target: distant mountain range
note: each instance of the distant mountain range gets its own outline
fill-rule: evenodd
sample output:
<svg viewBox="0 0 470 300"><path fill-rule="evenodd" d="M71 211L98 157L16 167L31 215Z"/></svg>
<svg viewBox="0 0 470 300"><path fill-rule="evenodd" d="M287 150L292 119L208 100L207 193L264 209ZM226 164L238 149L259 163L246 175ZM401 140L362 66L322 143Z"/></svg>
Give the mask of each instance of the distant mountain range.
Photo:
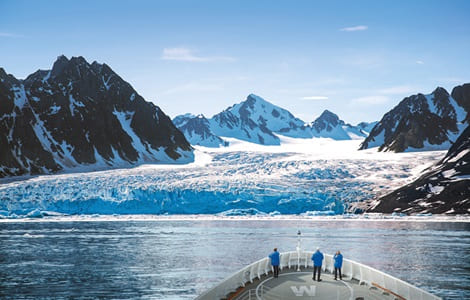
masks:
<svg viewBox="0 0 470 300"><path fill-rule="evenodd" d="M428 169L416 180L374 201L368 211L388 213L396 212L409 214L422 213L470 214L470 127L467 127L455 142L442 160Z"/></svg>
<svg viewBox="0 0 470 300"><path fill-rule="evenodd" d="M319 117L312 122L298 127L289 128L280 130L279 133L280 134L295 138L315 138L313 137L330 138L336 140L341 140L362 139L367 137L370 128L372 128L377 122L368 123L366 122L362 122L355 126L350 124L347 124L336 115L328 110L325 110Z"/></svg>
<svg viewBox="0 0 470 300"><path fill-rule="evenodd" d="M145 101L136 91L107 65L94 62L90 64L82 57L72 57L70 60L60 55L50 71L39 70L23 80L17 79L0 68L0 177L28 174L43 174L83 166L124 166L144 162L184 163L194 160L192 148L184 136L158 106Z"/></svg>
<svg viewBox="0 0 470 300"><path fill-rule="evenodd" d="M174 118L173 122L180 129L191 144L212 147L224 146L229 144L222 138L229 137L264 145L280 145L280 140L278 135L282 135L295 138L307 138L318 137L331 138L337 140L364 139L368 134L367 130L371 129L375 123L361 123L357 126L347 124L332 112L326 110L314 121L308 124L294 116L288 111L273 104L254 94L249 94L245 101L234 105L208 119L202 115L195 116L190 114L181 115Z"/></svg>
<svg viewBox="0 0 470 300"><path fill-rule="evenodd" d="M379 151L392 151L396 152L411 151L436 150L447 150L469 124L470 118L470 84L463 84L465 85L455 87L450 95L444 88L438 87L432 93L427 95L419 94L410 96L405 98L395 107L391 111L387 112L371 131L370 134L361 145L360 149L365 149L373 147L378 147Z"/></svg>
<svg viewBox="0 0 470 300"><path fill-rule="evenodd" d="M395 152L437 150L447 150L470 123L470 83L453 88L451 95L442 87L437 88L429 95L420 94L412 95L403 99L398 105L384 115L379 122L362 122L356 125L347 124L335 114L326 109L314 122L307 123L295 117L288 111L273 104L254 94L249 94L245 101L234 105L208 119L202 115L195 116L190 114L177 116L174 120L175 124L185 135L191 144L212 147L217 147L228 145L223 137L230 137L265 145L280 145L278 134L294 138L330 138L336 140L365 139L360 146L360 150L377 147L379 151L391 151Z"/></svg>

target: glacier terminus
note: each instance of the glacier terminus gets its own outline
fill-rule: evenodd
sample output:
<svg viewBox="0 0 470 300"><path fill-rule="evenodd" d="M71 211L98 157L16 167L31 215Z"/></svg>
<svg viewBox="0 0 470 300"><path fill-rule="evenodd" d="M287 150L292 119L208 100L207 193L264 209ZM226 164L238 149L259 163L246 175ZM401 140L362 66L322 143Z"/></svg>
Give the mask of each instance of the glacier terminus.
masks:
<svg viewBox="0 0 470 300"><path fill-rule="evenodd" d="M296 139L278 136L282 141L281 146L265 146L228 138L230 147L214 148L195 146L195 162L187 165L166 165L146 164L136 167L95 172L48 175L26 178L20 181L3 180L0 190L0 214L7 218L31 216L39 217L54 214L219 214L225 215L282 214L340 214L354 210L354 203L369 199L373 195L383 194L407 182L410 176L418 173L425 167L443 157L445 151L434 151L415 153L383 153L372 149L355 151L361 140L336 141L327 138L319 139Z"/></svg>

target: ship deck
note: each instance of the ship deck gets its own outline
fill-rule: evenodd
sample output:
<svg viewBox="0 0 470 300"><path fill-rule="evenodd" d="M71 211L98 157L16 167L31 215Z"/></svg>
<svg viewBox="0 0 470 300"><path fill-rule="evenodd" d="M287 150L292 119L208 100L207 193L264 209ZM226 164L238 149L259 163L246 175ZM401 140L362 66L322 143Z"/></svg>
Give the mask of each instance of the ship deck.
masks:
<svg viewBox="0 0 470 300"><path fill-rule="evenodd" d="M251 283L231 294L226 298L231 300L262 299L336 299L334 300L343 299L359 300L370 299L404 299L383 288L361 284L358 280L343 278L343 280L334 280L334 276L328 272L322 273L321 278L322 282L313 281L312 276L313 268L308 268L298 272L294 269L284 268L280 273L278 278L274 278L271 272L256 279Z"/></svg>
<svg viewBox="0 0 470 300"><path fill-rule="evenodd" d="M312 280L313 267L311 259L314 251L301 251L299 246L297 251L285 252L280 254L280 265L281 271L278 278L273 278L272 268L268 257L263 258L237 271L215 286L202 294L195 299L202 300L224 299L231 300L259 300L264 299L268 300L283 299L344 299L348 300L383 299L396 299L437 300L441 298L408 283L383 272L357 262L344 258L342 268L343 280L334 280L332 273L334 269L334 263L333 256L329 254L324 254L324 262L322 266L321 282Z"/></svg>

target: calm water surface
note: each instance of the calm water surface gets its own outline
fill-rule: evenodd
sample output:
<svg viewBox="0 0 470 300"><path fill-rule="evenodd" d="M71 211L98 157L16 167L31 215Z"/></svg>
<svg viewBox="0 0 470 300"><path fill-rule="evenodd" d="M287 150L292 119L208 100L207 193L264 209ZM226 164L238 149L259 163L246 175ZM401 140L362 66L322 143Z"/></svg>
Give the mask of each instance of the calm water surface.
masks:
<svg viewBox="0 0 470 300"><path fill-rule="evenodd" d="M263 258L276 246L281 252L295 250L297 228L304 234L303 244L310 249L319 246L328 254L340 249L346 258L352 259L386 272L436 294L446 299L470 299L470 223L456 222L363 221L351 220L218 220L86 221L72 221L50 222L42 220L38 222L0 222L0 298L74 298L78 297L123 299L136 298L171 299L191 299L232 273L256 260Z"/></svg>

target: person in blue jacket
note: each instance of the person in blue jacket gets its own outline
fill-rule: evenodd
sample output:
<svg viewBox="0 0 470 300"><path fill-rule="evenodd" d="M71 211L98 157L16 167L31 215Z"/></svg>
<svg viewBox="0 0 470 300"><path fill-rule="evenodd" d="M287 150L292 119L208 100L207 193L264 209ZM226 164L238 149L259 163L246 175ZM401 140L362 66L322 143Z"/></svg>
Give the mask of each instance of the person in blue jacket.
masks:
<svg viewBox="0 0 470 300"><path fill-rule="evenodd" d="M272 253L269 256L271 262L272 268L273 266L274 277L277 278L279 274L280 255L276 248L274 248Z"/></svg>
<svg viewBox="0 0 470 300"><path fill-rule="evenodd" d="M334 256L334 272L335 278L333 279L337 280L337 272L339 272L339 275L341 281L342 279L341 269L343 261L343 257L339 250L338 250Z"/></svg>
<svg viewBox="0 0 470 300"><path fill-rule="evenodd" d="M311 258L313 262L314 266L313 275L313 280L315 280L316 275L317 271L318 273L317 281L323 281L320 279L322 262L324 258L323 254L321 253L319 248L317 248L315 253L313 254Z"/></svg>

